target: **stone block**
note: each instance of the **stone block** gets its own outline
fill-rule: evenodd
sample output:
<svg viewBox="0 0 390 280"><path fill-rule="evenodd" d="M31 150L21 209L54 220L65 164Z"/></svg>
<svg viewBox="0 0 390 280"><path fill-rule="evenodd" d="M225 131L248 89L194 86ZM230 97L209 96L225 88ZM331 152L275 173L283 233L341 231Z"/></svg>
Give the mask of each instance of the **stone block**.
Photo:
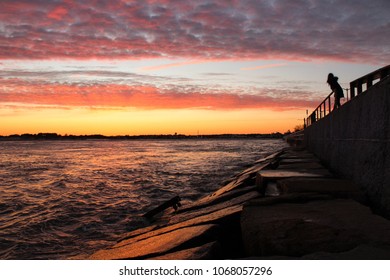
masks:
<svg viewBox="0 0 390 280"><path fill-rule="evenodd" d="M228 220L240 214L242 210L243 205L236 205L224 208L210 213L195 217L191 219L183 221L178 223L161 225L158 226L153 230L149 232L145 232L142 234L134 236L128 239L124 239L120 242L114 245L113 248L120 247L131 244L136 243L141 241L155 236L159 236L163 234L183 228L187 227L191 227L204 224L217 224L224 220Z"/></svg>
<svg viewBox="0 0 390 280"><path fill-rule="evenodd" d="M202 207L198 209L190 209L191 211L180 212L175 215L172 215L169 221L169 224L173 224L181 222L192 219L197 217L206 215L220 210L227 209L232 206L237 205L242 205L246 202L252 199L256 198L260 196L259 192L253 190L253 187L251 191L246 193L222 202L205 207Z"/></svg>
<svg viewBox="0 0 390 280"><path fill-rule="evenodd" d="M158 260L209 260L214 258L215 256L213 252L217 250L218 245L217 242L211 242L197 247L170 253L158 256L149 259Z"/></svg>
<svg viewBox="0 0 390 280"><path fill-rule="evenodd" d="M328 171L324 169L312 170L307 170L303 171L299 170L262 170L257 173L256 178L256 185L261 193L265 193L268 182L274 182L278 180L290 178L319 178L332 177L333 175Z"/></svg>
<svg viewBox="0 0 390 280"><path fill-rule="evenodd" d="M110 249L101 250L91 255L89 259L101 260L106 259L143 259L158 255L164 254L179 247L185 243L187 243L194 239L207 234L215 229L216 225L210 224L205 225L201 225L190 227L181 228L173 231L141 240L139 242L131 243L126 245L114 247Z"/></svg>
<svg viewBox="0 0 390 280"><path fill-rule="evenodd" d="M336 199L334 200L322 200L299 204L286 203L264 206L245 206L241 216L241 223L243 242L247 256L277 256L298 257L319 252L339 253L349 251L361 245L375 246L385 248L390 247L390 225L389 221L372 213L370 209L352 200L344 199Z"/></svg>
<svg viewBox="0 0 390 280"><path fill-rule="evenodd" d="M341 179L325 178L289 178L277 181L277 185L281 195L289 193L302 193L312 192L331 195L335 197L342 198L354 198L363 201L363 195L360 191L358 186L350 180Z"/></svg>
<svg viewBox="0 0 390 280"><path fill-rule="evenodd" d="M339 253L319 252L303 256L301 259L308 260L390 260L390 248L383 248L374 246L366 245L359 245L351 250Z"/></svg>
<svg viewBox="0 0 390 280"><path fill-rule="evenodd" d="M199 200L187 205L183 205L176 213L176 215L178 215L184 212L192 211L201 208L206 208L213 205L220 204L224 202L228 202L247 193L255 191L257 189L255 185L250 185L252 186L243 187L226 192L217 196L210 197L210 199Z"/></svg>
<svg viewBox="0 0 390 280"><path fill-rule="evenodd" d="M303 170L318 169L324 169L324 168L319 162L315 162L297 163L294 164L288 163L287 164L282 161L279 163L278 170L301 169Z"/></svg>

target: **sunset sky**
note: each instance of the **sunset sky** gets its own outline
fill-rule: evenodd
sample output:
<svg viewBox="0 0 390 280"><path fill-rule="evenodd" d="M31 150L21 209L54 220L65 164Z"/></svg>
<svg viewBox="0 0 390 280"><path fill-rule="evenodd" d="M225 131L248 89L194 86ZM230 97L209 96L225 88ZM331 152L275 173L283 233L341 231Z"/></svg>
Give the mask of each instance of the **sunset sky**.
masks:
<svg viewBox="0 0 390 280"><path fill-rule="evenodd" d="M284 132L302 123L307 111L311 112L330 92L326 79L328 73L333 71L344 88L350 87L348 82L390 63L390 0L360 0L348 1L300 0L292 1L270 0L143 0L136 1L118 0L0 0L0 135L46 132L65 134L103 134L108 135L250 133Z"/></svg>

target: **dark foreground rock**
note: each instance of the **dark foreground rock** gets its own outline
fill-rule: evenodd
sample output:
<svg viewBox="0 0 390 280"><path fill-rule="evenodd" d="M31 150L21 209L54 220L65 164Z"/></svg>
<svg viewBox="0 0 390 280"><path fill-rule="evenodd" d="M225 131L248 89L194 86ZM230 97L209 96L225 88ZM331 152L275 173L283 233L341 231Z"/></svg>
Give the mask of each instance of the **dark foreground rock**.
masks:
<svg viewBox="0 0 390 280"><path fill-rule="evenodd" d="M378 247L390 249L390 224L388 220L372 214L369 208L353 200L345 199L311 201L304 203L281 203L265 206L252 204L244 208L241 218L242 235L245 252L248 256L274 256L301 257L311 254L318 259L320 255L315 252L337 253L346 252L362 246ZM326 257L326 253L321 256Z"/></svg>

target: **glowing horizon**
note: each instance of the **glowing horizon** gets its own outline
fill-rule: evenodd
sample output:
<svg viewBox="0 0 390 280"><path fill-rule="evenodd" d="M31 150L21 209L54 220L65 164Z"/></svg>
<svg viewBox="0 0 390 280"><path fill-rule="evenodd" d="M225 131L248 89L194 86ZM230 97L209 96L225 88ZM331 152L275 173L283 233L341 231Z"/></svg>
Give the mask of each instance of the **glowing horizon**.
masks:
<svg viewBox="0 0 390 280"><path fill-rule="evenodd" d="M330 91L325 82L328 73L333 72L338 76L343 87L347 88L351 81L386 64L389 60L389 18L390 5L388 1L356 1L353 7L341 1L331 5L325 1L304 1L300 4L275 1L226 1L216 0L188 1L162 0L105 2L92 0L81 3L72 0L35 2L4 0L0 5L0 135L47 132L71 134L137 135L144 134L221 134L285 132L302 123L307 110L312 111Z"/></svg>

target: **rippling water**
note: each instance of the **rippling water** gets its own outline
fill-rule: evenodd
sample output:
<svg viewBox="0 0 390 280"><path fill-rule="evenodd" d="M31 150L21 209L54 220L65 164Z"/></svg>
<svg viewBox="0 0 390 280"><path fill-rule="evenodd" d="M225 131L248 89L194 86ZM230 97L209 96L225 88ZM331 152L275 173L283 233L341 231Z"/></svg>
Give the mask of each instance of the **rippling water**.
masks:
<svg viewBox="0 0 390 280"><path fill-rule="evenodd" d="M184 203L194 200L220 187L222 182L243 169L247 165L281 148L285 145L281 140L188 140L92 141L42 141L0 142L0 259L62 259L83 253L90 253L111 243L119 238L121 234L147 224L141 215L155 206L177 194L181 196Z"/></svg>

